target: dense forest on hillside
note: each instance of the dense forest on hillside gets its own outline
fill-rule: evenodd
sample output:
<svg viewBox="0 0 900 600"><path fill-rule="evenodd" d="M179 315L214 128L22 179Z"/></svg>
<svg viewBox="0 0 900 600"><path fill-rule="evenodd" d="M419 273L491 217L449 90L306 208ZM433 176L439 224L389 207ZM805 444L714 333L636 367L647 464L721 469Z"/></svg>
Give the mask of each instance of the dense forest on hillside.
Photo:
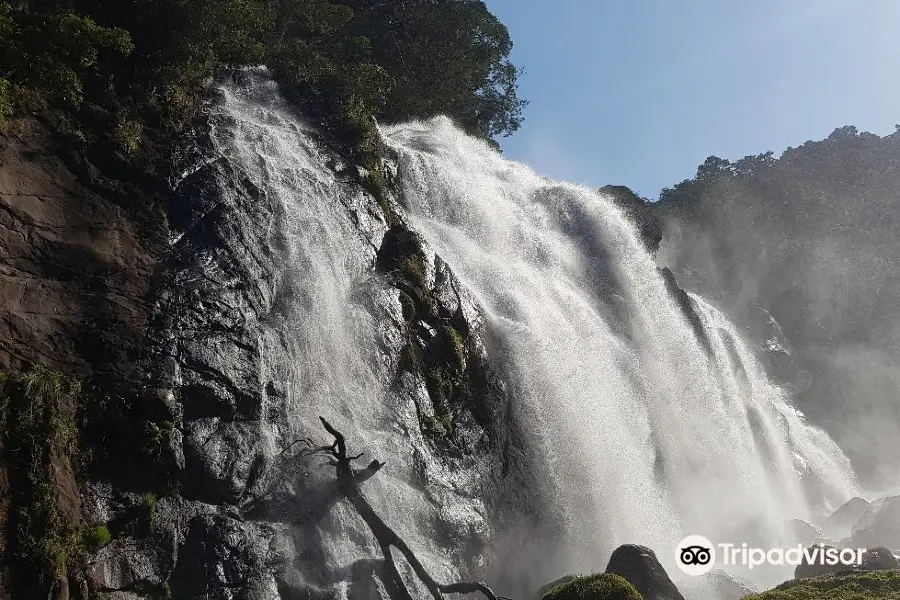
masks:
<svg viewBox="0 0 900 600"><path fill-rule="evenodd" d="M900 133L882 137L847 127L836 129L827 139L787 149L779 159L770 152L732 162L711 156L698 169L696 177L664 190L653 210L665 221L665 235L659 261L673 268L682 284L712 299L763 343L777 328L768 320L771 313L791 344L791 368L783 374L800 393L801 406L816 422L824 424L861 467L861 475L880 479L897 473L874 472L884 452L893 452L898 435L900 376L896 367L900 352L900 247L897 243L900 210Z"/></svg>
<svg viewBox="0 0 900 600"><path fill-rule="evenodd" d="M209 80L220 68L267 64L295 101L310 115L316 115L363 155L372 152L371 118L393 121L447 114L470 133L489 139L515 131L521 123L524 102L517 97L517 70L508 59L512 44L507 30L479 0L173 0L126 2L115 0L31 0L0 4L0 122L17 115L55 112L61 121L61 129L84 142L111 140L123 154L138 154L148 133L183 130L202 107Z"/></svg>

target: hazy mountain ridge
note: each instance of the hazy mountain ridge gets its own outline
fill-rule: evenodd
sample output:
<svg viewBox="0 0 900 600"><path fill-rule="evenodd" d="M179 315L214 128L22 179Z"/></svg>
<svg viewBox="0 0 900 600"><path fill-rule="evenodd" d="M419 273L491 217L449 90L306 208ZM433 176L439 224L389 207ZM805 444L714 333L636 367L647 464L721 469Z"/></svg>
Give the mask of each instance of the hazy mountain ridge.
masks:
<svg viewBox="0 0 900 600"><path fill-rule="evenodd" d="M684 287L708 297L748 331L758 344L765 345L783 332L788 347L774 350L770 371L792 386L805 413L830 431L859 467L862 476L877 486L896 473L884 456L895 449L900 417L895 399L900 391L900 326L900 243L896 242L900 219L900 132L881 137L843 126L826 139L786 150L779 159L769 152L732 163L712 156L698 168L697 176L664 191L649 210L663 222L664 235L659 252L659 263L671 267Z"/></svg>

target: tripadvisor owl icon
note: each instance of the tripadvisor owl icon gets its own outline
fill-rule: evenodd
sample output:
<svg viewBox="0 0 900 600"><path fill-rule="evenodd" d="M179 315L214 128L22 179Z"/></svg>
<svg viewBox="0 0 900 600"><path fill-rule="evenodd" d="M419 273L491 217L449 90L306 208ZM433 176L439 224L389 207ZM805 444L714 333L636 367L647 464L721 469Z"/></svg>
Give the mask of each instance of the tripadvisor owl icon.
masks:
<svg viewBox="0 0 900 600"><path fill-rule="evenodd" d="M705 537L696 535L692 535L687 537L679 543L676 549L676 562L678 566L685 574L693 576L700 575L707 573L712 569L715 563L715 549L712 543Z"/></svg>

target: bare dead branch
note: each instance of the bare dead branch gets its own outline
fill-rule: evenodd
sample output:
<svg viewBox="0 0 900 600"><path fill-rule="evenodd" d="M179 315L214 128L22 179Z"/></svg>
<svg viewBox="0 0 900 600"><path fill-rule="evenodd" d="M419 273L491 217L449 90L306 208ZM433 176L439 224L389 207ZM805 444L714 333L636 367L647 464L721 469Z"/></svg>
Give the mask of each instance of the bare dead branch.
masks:
<svg viewBox="0 0 900 600"><path fill-rule="evenodd" d="M360 491L359 484L375 475L385 464L376 459L371 462L366 469L355 473L350 462L362 456L347 458L345 437L322 417L319 418L327 432L335 438L334 449L336 474L340 493L351 502L370 529L381 547L385 566L389 574L390 586L396 593L393 597L405 600L411 597L400 577L390 549L395 548L402 553L413 570L429 591L434 600L443 600L444 594L463 594L480 592L489 600L500 600L484 582L461 582L449 584L441 584L434 580L410 548L400 536L382 520Z"/></svg>

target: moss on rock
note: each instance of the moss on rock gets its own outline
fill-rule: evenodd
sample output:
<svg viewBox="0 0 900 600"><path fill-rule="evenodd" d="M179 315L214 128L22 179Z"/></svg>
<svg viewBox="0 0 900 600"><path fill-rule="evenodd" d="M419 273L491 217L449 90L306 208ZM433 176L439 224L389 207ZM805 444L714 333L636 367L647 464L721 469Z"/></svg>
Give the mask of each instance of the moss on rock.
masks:
<svg viewBox="0 0 900 600"><path fill-rule="evenodd" d="M544 595L542 600L642 600L643 598L640 594L629 582L619 575L604 573L583 577L579 577L569 582L554 588Z"/></svg>
<svg viewBox="0 0 900 600"><path fill-rule="evenodd" d="M743 600L900 600L900 571L888 571L854 572L829 575L819 577L793 580L782 584L773 589L758 595L748 596Z"/></svg>
<svg viewBox="0 0 900 600"><path fill-rule="evenodd" d="M0 379L0 406L2 410L2 461L8 477L8 501L4 535L6 542L3 558L15 576L14 587L24 593L45 596L61 580L82 569L86 550L76 476L78 460L78 430L76 416L80 406L81 387L78 381L40 366L35 366L27 370L5 374Z"/></svg>

